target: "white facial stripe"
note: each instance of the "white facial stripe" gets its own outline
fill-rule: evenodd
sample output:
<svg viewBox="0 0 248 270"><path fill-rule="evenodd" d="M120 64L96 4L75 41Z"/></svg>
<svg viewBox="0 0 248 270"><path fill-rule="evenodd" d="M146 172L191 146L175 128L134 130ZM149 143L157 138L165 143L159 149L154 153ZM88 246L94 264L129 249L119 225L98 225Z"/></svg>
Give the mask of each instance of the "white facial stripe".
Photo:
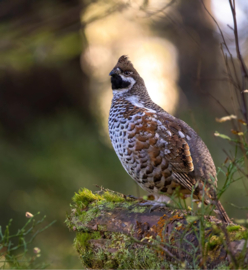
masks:
<svg viewBox="0 0 248 270"><path fill-rule="evenodd" d="M120 74L119 76L121 77L123 81L125 81L130 82L130 86L128 87L129 89L133 87L132 86L137 82L133 79L135 78L130 77L126 77Z"/></svg>
<svg viewBox="0 0 248 270"><path fill-rule="evenodd" d="M129 91L131 89L127 89L123 88L125 89L113 90L112 91L114 95L114 96L118 96L119 95L120 96L125 93Z"/></svg>
<svg viewBox="0 0 248 270"><path fill-rule="evenodd" d="M155 113L156 111L153 110L145 107L139 100L138 96L128 96L130 97L126 97L125 99L133 104L134 106L142 108L145 108L147 111Z"/></svg>
<svg viewBox="0 0 248 270"><path fill-rule="evenodd" d="M116 95L121 95L126 92L130 90L136 82L132 77L126 77L120 74L119 76L121 77L123 81L131 82L130 83L130 84L127 88L119 89L113 89L113 93L116 97Z"/></svg>

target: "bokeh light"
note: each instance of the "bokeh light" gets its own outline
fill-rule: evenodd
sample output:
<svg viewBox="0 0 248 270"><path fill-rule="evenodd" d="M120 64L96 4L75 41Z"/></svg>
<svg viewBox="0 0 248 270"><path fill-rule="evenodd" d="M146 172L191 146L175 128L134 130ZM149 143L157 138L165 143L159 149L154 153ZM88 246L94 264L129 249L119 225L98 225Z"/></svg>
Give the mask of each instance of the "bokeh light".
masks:
<svg viewBox="0 0 248 270"><path fill-rule="evenodd" d="M91 85L91 91L96 93L97 88L96 100L94 101L93 110L98 112L103 116L102 121L103 133L108 141L107 126L107 119L112 97L110 82L109 73L121 55L127 55L145 82L147 88L152 100L169 112L174 113L177 107L179 92L177 85L178 72L177 63L177 53L176 49L172 43L161 38L155 37L148 29L147 25L148 19L138 20L130 20L130 14L138 13L142 14L142 11L137 10L138 5L132 9L127 11L123 11L123 16L119 16L117 12L101 19L88 24L85 31L89 45L84 54L81 62L83 70L95 78ZM82 21L89 21L98 14L99 6L96 9L96 4L91 4L85 14ZM155 10L160 8L165 4L160 1L154 1L153 8ZM95 104L99 104L100 113L96 108ZM108 9L107 3L103 8Z"/></svg>

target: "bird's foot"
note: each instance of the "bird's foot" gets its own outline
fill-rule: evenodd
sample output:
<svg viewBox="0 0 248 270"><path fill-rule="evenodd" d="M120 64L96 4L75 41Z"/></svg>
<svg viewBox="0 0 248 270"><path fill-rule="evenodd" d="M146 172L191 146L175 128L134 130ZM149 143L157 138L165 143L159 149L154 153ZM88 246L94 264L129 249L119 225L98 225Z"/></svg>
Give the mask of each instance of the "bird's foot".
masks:
<svg viewBox="0 0 248 270"><path fill-rule="evenodd" d="M150 210L148 211L151 212L155 210L155 209L167 207L167 204L168 206L170 202L170 198L164 195L156 196L157 195L148 194L147 198L146 199L142 198L139 198L132 195L128 195L127 197L137 201L139 201L138 204L140 206L151 206Z"/></svg>
<svg viewBox="0 0 248 270"><path fill-rule="evenodd" d="M134 200L141 200L141 198L136 197L132 195L127 195L126 197L131 199Z"/></svg>
<svg viewBox="0 0 248 270"><path fill-rule="evenodd" d="M150 213L156 209L161 208L163 208L167 206L168 204L169 203L165 203L156 201L147 201L143 203L139 203L138 205L143 206L151 206L150 210L149 211Z"/></svg>

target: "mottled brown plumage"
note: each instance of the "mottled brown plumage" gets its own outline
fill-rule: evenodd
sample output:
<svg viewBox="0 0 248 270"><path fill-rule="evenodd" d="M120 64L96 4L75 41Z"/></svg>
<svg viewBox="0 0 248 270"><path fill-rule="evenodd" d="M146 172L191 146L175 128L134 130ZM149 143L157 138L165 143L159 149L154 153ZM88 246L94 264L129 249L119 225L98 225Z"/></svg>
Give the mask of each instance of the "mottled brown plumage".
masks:
<svg viewBox="0 0 248 270"><path fill-rule="evenodd" d="M177 188L184 198L189 196L194 188L194 198L200 201L204 195L204 202L208 205L211 201L215 202L215 190L217 183L216 171L214 163L208 149L204 143L194 130L183 121L169 114L151 100L147 91L143 80L126 56L122 56L110 74L113 92L113 98L109 118L109 134L114 148L123 166L129 175L144 189L155 196L158 201L161 194L172 195ZM222 216L224 221L231 223L221 204L218 201L217 207Z"/></svg>

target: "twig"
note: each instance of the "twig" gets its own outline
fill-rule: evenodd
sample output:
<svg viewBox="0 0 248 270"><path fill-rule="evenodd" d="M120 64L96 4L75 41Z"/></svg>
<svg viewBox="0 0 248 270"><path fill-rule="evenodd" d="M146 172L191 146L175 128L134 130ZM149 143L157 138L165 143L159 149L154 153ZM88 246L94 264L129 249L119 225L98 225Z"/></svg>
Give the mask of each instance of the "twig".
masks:
<svg viewBox="0 0 248 270"><path fill-rule="evenodd" d="M146 9L144 5L143 4L143 8L141 5L140 9L146 13L147 17L150 17L159 13L162 12L169 7L174 4L175 0L171 0L170 2L165 4L166 5L161 8L153 12L150 12L146 11Z"/></svg>
<svg viewBox="0 0 248 270"><path fill-rule="evenodd" d="M245 89L245 78L248 78L248 76L247 69L240 51L239 41L237 24L236 15L235 0L233 0L233 4L231 0L229 0L229 2L232 14L234 26L234 30L235 41L237 56L239 60L241 68L242 76L242 85L241 94L243 105L243 114L247 124L247 106L244 94L242 91Z"/></svg>
<svg viewBox="0 0 248 270"><path fill-rule="evenodd" d="M162 245L152 244L147 242L143 242L131 236L129 236L133 241L139 244L155 248L157 249L161 249L168 255L176 261L181 263L181 261L176 258L167 248L160 246Z"/></svg>
<svg viewBox="0 0 248 270"><path fill-rule="evenodd" d="M239 167L234 159L232 159L232 158L227 152L224 148L223 150L226 155L227 155L230 160L237 168L244 176L248 178L248 174L247 174Z"/></svg>
<svg viewBox="0 0 248 270"><path fill-rule="evenodd" d="M236 205L232 203L227 203L230 205L233 207L234 207L241 210L248 210L248 207L241 207Z"/></svg>
<svg viewBox="0 0 248 270"><path fill-rule="evenodd" d="M226 227L221 223L216 225L219 226L220 226L225 236L226 241L227 242L223 241L223 244L226 245L226 250L229 254L234 264L236 269L239 269L239 265L233 252L232 248L230 244L230 240Z"/></svg>
<svg viewBox="0 0 248 270"><path fill-rule="evenodd" d="M220 101L211 94L209 92L208 95L216 101L221 107L225 112L227 115L232 115L230 113ZM235 122L232 118L231 121L234 128L235 129L237 129Z"/></svg>
<svg viewBox="0 0 248 270"><path fill-rule="evenodd" d="M218 23L211 13L209 12L204 3L203 0L200 0L204 8L208 14L212 19L216 25L219 31L222 38L222 41L229 55L231 60L232 66L236 80L236 82L240 90L240 93L243 90L239 82L238 75L237 77L237 72L235 67L233 58L231 53L227 44L223 33ZM225 62L225 64L228 65L227 59L224 56ZM232 78L230 70L229 73L230 78ZM247 123L247 119L245 116L246 121ZM235 19L236 21L236 16ZM229 68L227 69L229 70Z"/></svg>
<svg viewBox="0 0 248 270"><path fill-rule="evenodd" d="M234 28L235 42L236 46L237 56L240 62L243 75L247 78L248 78L248 76L247 69L242 56L240 50L239 41L237 25L236 14L235 4L235 0L233 0L233 4L231 0L229 0L229 3L231 8L232 16L233 16Z"/></svg>

